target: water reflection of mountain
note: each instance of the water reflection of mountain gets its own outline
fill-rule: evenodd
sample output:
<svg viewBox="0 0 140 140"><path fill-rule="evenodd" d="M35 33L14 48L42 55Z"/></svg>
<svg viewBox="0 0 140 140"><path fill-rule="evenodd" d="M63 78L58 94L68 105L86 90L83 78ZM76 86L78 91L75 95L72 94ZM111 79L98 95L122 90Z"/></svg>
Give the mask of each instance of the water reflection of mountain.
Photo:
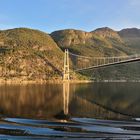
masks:
<svg viewBox="0 0 140 140"><path fill-rule="evenodd" d="M140 116L140 109L139 111L140 103L140 93L139 95L140 88L139 83L96 83L92 84L82 85L80 84L76 91L77 95L78 96L87 102L90 102L91 105L95 104L99 106L109 110L110 108L110 112L112 110L116 112L119 112L123 114L127 114L137 116L137 117ZM81 106L85 107L84 102L82 104L81 102ZM91 111L95 112L95 110L93 110ZM87 112L87 109L84 110ZM102 114L99 116L103 116Z"/></svg>
<svg viewBox="0 0 140 140"><path fill-rule="evenodd" d="M63 111L68 114L75 117L89 117L93 118L116 119L122 119L128 117L122 114L135 115L140 116L140 109L139 111L140 104L139 99L140 101L140 95L139 93L140 89L139 84L133 83L96 83L92 84L72 84L66 87L64 91L64 85L57 84L39 85L17 86L0 86L0 114L3 115L13 117L37 118L51 118L59 114ZM67 89L71 89L64 93ZM67 97L64 98L64 94ZM69 99L68 101L66 100L63 99Z"/></svg>
<svg viewBox="0 0 140 140"><path fill-rule="evenodd" d="M63 108L63 99L59 97L62 97L62 87L59 85L29 85L27 86L1 86L0 89L0 113L3 115L17 117L25 117L42 118L52 116L56 114L62 110Z"/></svg>

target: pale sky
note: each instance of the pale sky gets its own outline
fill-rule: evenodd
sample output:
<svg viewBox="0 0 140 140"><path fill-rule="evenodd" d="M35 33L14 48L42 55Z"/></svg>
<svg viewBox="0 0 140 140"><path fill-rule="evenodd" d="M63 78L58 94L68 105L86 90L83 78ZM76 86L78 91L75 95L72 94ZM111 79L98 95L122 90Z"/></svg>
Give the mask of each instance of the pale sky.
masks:
<svg viewBox="0 0 140 140"><path fill-rule="evenodd" d="M135 27L140 28L140 0L0 0L0 29L5 29L21 27L27 27L44 31L49 33L56 30L65 29L78 29L87 31L91 31L97 28L102 27L109 27L114 29L119 30L123 28L128 28Z"/></svg>

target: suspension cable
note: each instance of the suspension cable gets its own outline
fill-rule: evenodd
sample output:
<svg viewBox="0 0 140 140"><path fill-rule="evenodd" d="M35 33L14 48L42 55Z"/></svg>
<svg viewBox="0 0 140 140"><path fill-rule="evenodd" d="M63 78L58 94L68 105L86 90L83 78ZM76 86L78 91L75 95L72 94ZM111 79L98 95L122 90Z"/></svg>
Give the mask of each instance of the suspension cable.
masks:
<svg viewBox="0 0 140 140"><path fill-rule="evenodd" d="M104 57L92 57L80 55L71 53L70 51L69 54L74 56L83 58L92 59L106 59L107 58L107 59L120 58L128 58L135 57L135 58L139 56L140 56L140 54L129 55L123 56L113 57L106 57L108 56Z"/></svg>

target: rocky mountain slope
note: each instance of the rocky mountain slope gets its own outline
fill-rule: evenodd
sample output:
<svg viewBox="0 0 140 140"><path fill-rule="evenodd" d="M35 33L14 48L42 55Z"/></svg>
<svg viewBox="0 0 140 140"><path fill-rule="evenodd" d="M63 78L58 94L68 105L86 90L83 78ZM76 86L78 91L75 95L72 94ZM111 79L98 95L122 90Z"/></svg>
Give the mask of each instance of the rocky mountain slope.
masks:
<svg viewBox="0 0 140 140"><path fill-rule="evenodd" d="M132 49L126 45L124 41L121 38L118 33L109 28L105 27L106 28L101 28L91 32L87 32L76 30L70 29L72 30L64 30L56 31L52 33L51 34L52 37L58 45L59 46L63 49L66 48L68 48L73 52L84 55L93 56L113 56L126 55L132 53L133 53L133 49Z"/></svg>
<svg viewBox="0 0 140 140"><path fill-rule="evenodd" d="M4 80L9 80L22 81L37 80L37 81L41 80L56 79L57 77L61 77L61 73L60 72L62 69L63 62L62 64L63 57L63 53L57 45L49 35L43 32L36 30L29 29L23 28L16 28L18 29L14 29L2 31L0 33L0 77L1 81Z"/></svg>
<svg viewBox="0 0 140 140"><path fill-rule="evenodd" d="M81 31L77 30L72 30L74 29L56 31L52 33L51 34L52 37L61 49L69 48L70 51L77 54L88 56L122 56L134 54L139 52L140 48L133 46L136 43L134 39L138 38L139 32L134 32L134 33L130 31L131 35L131 39L130 36L128 39L128 34L123 34L124 30L123 30L119 32L113 30L107 27L103 27L105 28L100 28L90 32ZM96 69L89 71L82 73L84 74L86 73L87 77L92 75L93 80L115 80L113 79L120 80L136 80L140 79L140 72L139 74L140 63L131 63L133 64L128 64L98 69ZM128 44L132 43L131 44L131 45Z"/></svg>

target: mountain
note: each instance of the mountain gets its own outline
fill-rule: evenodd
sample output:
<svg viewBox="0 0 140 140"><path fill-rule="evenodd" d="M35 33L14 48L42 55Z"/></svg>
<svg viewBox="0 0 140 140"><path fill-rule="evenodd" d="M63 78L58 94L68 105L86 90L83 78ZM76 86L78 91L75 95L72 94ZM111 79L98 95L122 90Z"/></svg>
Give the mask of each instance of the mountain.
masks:
<svg viewBox="0 0 140 140"><path fill-rule="evenodd" d="M69 48L69 50L75 53L83 55L94 56L114 56L127 55L131 53L129 52L133 53L133 50L125 44L125 43L121 38L117 32L109 28L105 27L105 28L96 29L95 31L89 32L82 31L73 29L56 31L52 33L51 32L51 36L62 50L66 48Z"/></svg>
<svg viewBox="0 0 140 140"><path fill-rule="evenodd" d="M127 28L129 29L124 29L118 32L118 33L122 39L123 39L127 46L128 46L135 49L140 52L140 29L134 28Z"/></svg>
<svg viewBox="0 0 140 140"><path fill-rule="evenodd" d="M90 32L88 32L77 30L71 29L55 31L50 34L59 47L63 50L67 47L71 52L82 55L87 56L123 56L138 53L138 51L135 46L134 48L133 45L135 43L136 43L134 39L139 35L139 31L132 33L136 36L133 36L133 44L129 45L127 41L126 42L127 32L123 37L122 31L118 32L111 29L107 27L103 27ZM131 64L125 64L117 66L108 67L99 69L94 69L90 71L82 73L85 75L91 77L91 74L94 80L114 80L112 79L121 80L119 79L126 80L136 80L140 79L140 72L139 74L140 63L133 63Z"/></svg>
<svg viewBox="0 0 140 140"><path fill-rule="evenodd" d="M0 69L0 79L1 81L5 80L26 81L33 80L33 81L37 80L37 81L41 80L42 81L44 80L55 79L58 77L60 78L61 74L60 72L62 69L63 52L61 50L54 41L49 35L41 31L24 28L15 28L17 29L12 29L8 30L0 31L0 64L1 62Z"/></svg>

